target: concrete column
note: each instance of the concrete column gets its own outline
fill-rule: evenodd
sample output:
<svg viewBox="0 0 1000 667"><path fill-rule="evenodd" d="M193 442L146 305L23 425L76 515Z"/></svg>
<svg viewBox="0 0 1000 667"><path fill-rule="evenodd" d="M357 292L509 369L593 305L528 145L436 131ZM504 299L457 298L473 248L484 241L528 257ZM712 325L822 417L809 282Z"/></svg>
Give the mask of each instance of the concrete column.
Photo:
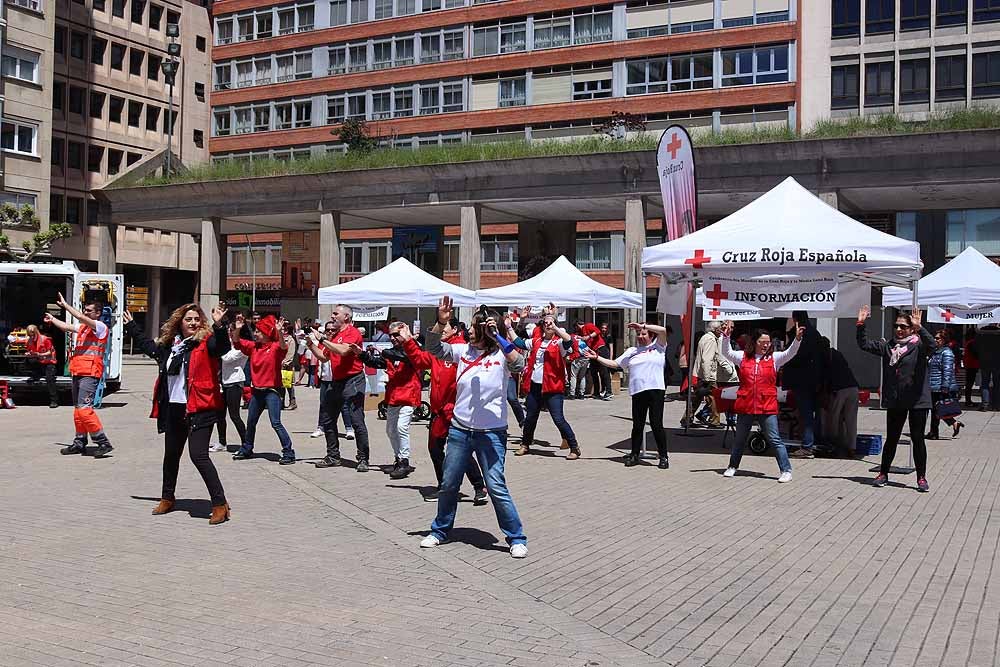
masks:
<svg viewBox="0 0 1000 667"><path fill-rule="evenodd" d="M199 303L207 315L220 302L223 269L222 256L223 242L221 232L221 220L217 218L201 220L199 275Z"/></svg>
<svg viewBox="0 0 1000 667"><path fill-rule="evenodd" d="M117 273L116 267L117 225L107 224L101 224L97 226L98 248L98 272L103 273L112 274Z"/></svg>
<svg viewBox="0 0 1000 667"><path fill-rule="evenodd" d="M480 287L480 280L482 256L481 243L481 208L477 205L472 206L462 206L461 211L460 242L459 273L460 286L477 291ZM460 317L465 323L470 321L473 312L468 308L461 308Z"/></svg>
<svg viewBox="0 0 1000 667"><path fill-rule="evenodd" d="M148 281L148 295L147 330L152 331L156 331L158 326L161 321L162 299L162 271L161 267L154 266L149 268Z"/></svg>
<svg viewBox="0 0 1000 667"><path fill-rule="evenodd" d="M830 191L826 192L819 192L817 195L822 201L830 206L835 209L839 210L838 205L838 193L835 191Z"/></svg>
<svg viewBox="0 0 1000 667"><path fill-rule="evenodd" d="M320 217L320 256L319 279L321 287L330 286L339 284L340 270L340 245L341 225L339 212L323 212ZM324 320L328 319L332 313L334 304L321 304L319 308L319 315Z"/></svg>
<svg viewBox="0 0 1000 667"><path fill-rule="evenodd" d="M642 250L646 244L646 201L644 197L626 200L625 226L624 290L642 292L642 283L641 264ZM641 310L628 310L625 314L627 322L636 321L640 322L645 320L645 307ZM635 345L635 332L628 329L625 336L627 345ZM643 297L645 304L645 293Z"/></svg>

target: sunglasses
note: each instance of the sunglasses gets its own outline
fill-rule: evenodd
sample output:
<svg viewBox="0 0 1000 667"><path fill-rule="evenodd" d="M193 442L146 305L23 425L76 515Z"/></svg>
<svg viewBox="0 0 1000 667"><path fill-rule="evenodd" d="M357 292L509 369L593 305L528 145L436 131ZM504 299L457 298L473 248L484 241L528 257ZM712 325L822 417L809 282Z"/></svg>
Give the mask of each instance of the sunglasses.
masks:
<svg viewBox="0 0 1000 667"><path fill-rule="evenodd" d="M904 329L909 328L909 325L903 324L894 324L894 328L897 329Z"/></svg>

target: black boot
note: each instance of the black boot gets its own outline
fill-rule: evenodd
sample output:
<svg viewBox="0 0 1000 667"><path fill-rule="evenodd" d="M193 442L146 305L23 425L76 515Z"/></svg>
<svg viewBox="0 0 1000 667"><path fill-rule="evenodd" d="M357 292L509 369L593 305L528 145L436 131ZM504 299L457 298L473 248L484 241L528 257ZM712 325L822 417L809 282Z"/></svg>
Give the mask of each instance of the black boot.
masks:
<svg viewBox="0 0 1000 667"><path fill-rule="evenodd" d="M411 472L408 458L399 459L397 466L390 472L390 479L402 479L408 476Z"/></svg>

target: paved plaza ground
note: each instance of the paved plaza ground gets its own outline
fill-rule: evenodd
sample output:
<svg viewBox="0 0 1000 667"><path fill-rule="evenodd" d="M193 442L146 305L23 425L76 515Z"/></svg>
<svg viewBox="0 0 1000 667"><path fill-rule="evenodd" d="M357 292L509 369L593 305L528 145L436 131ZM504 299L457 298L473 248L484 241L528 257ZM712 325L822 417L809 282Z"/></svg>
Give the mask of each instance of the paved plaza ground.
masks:
<svg viewBox="0 0 1000 667"><path fill-rule="evenodd" d="M997 455L1000 414L967 412L962 437L929 443L931 494L917 494L914 476L896 478L883 490L868 486L874 461L794 460L794 482L779 486L774 458L747 456L740 477L722 478L727 459L720 437L684 438L670 430L671 469L624 468L619 461L630 427L628 400L569 402L566 413L580 440L584 458L566 462L550 419L543 413L537 437L556 444L528 457L508 457L507 477L530 540L527 560L510 559L491 508L462 502L452 540L434 551L417 548L437 507L420 496L434 484L423 425L414 428L415 474L397 482L377 470L361 475L348 468L318 470L304 461L324 455L323 440L307 437L315 427L318 392L299 387L299 410L283 413L301 462L280 468L273 457L235 463L227 454L213 454L233 509L232 522L210 528L206 489L186 457L181 464L178 511L158 518L149 514L159 494L162 441L147 413L155 367L133 361L126 366L126 387L100 413L116 449L108 460L57 454L73 432L70 407L27 406L0 413L5 458L0 468L0 665L571 665L583 667L644 665L713 666L996 665L1000 624L1000 459ZM392 462L384 427L370 412L373 464ZM882 433L885 413L863 410L861 432ZM256 451L277 453L277 439L263 422ZM667 423L676 426L681 404L670 403Z"/></svg>

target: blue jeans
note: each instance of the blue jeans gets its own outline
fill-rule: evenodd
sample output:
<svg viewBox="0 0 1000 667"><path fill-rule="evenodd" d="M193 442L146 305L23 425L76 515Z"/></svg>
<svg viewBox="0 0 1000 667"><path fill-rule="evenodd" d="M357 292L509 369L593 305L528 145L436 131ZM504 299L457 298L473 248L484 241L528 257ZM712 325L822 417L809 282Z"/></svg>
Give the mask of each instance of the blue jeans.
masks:
<svg viewBox="0 0 1000 667"><path fill-rule="evenodd" d="M290 436L281 422L282 400L276 390L253 389L248 411L248 416L246 430L246 441L242 447L248 453L253 451L255 440L255 432L258 421L266 408L271 426L277 435L281 446L283 455L294 457Z"/></svg>
<svg viewBox="0 0 1000 667"><path fill-rule="evenodd" d="M806 449L812 449L819 436L820 424L818 395L806 389L794 390L794 395L802 425L802 447Z"/></svg>
<svg viewBox="0 0 1000 667"><path fill-rule="evenodd" d="M453 426L449 428L444 465L443 478L439 492L437 514L431 526L431 534L443 541L453 527L457 509L459 489L474 454L480 465L499 524L508 544L527 543L521 521L507 487L504 471L507 434L506 429L490 431L467 431Z"/></svg>
<svg viewBox="0 0 1000 667"><path fill-rule="evenodd" d="M996 408L1000 403L1000 375L1000 370L986 367L980 368L980 376L982 403L983 408Z"/></svg>
<svg viewBox="0 0 1000 667"><path fill-rule="evenodd" d="M512 376L508 376L507 393L507 401L514 415L519 427L523 426L525 419L525 415L518 394L518 380Z"/></svg>
<svg viewBox="0 0 1000 667"><path fill-rule="evenodd" d="M760 425L761 432L767 443L774 449L780 472L791 472L791 466L786 448L779 434L777 415L760 415L738 414L737 419L737 425L734 445L731 451L729 466L738 470L744 448L748 439L751 426L755 422Z"/></svg>
<svg viewBox="0 0 1000 667"><path fill-rule="evenodd" d="M566 440L572 450L578 450L578 444L574 432L566 420L563 413L564 397L562 393L541 393L542 384L532 383L526 401L527 412L523 426L522 437L522 445L529 448L533 443L534 432L543 403L547 407L550 415L561 436Z"/></svg>

